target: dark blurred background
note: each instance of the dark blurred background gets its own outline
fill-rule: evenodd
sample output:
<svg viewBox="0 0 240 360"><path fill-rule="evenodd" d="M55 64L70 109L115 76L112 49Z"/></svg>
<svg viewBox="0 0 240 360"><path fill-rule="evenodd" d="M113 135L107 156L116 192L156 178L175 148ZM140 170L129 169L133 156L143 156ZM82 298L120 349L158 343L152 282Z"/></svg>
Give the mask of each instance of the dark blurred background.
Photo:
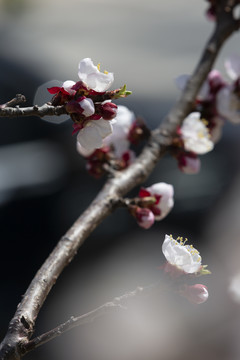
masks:
<svg viewBox="0 0 240 360"><path fill-rule="evenodd" d="M161 247L165 232L188 237L201 252L204 264L208 263L214 275L201 281L209 286L210 299L204 304L196 308L181 299L158 297L130 307L129 313L106 318L76 330L28 355L29 359L40 359L47 356L53 359L127 359L186 359L202 357L214 359L239 359L237 333L239 329L238 306L232 302L227 291L230 278L239 271L238 227L239 221L239 144L240 128L226 123L222 139L211 153L202 157L202 169L199 175L188 176L180 173L174 159L167 157L161 161L145 185L163 181L173 184L175 191L175 207L168 217L148 231L141 230L125 210L119 210L103 222L85 243L72 263L61 276L41 311L37 326L37 334L46 331L74 315L79 315L139 285L147 285L158 280L160 276L159 266L164 262ZM41 84L52 79L77 80L77 64L83 57L91 57L95 64L101 61L101 68L115 73L114 89L126 83L133 94L128 99L117 102L127 106L146 121L150 128L156 127L179 95L174 84L174 78L183 73L191 73L213 26L204 17L205 1L194 2L190 0L161 2L156 0L143 1L83 0L56 1L0 0L0 39L1 43L0 64L0 103L4 103L20 92L27 97L27 105L32 105L35 92ZM90 177L85 169L85 161L77 154L70 120L58 125L33 117L0 120L0 196L1 258L0 337L4 336L7 325L33 276L59 239L95 196L105 181ZM222 71L224 58L239 48L239 35L235 35L224 48L216 66Z"/></svg>

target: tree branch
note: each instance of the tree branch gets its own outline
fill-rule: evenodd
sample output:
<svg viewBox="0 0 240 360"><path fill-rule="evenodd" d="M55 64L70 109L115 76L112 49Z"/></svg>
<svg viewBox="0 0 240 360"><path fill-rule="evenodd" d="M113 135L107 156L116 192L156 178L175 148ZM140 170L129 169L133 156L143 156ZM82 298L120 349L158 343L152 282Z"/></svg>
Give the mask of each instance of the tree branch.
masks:
<svg viewBox="0 0 240 360"><path fill-rule="evenodd" d="M67 114L67 112L64 105L58 106L54 106L49 104L45 104L41 106L33 105L35 106L30 107L20 108L19 106L13 107L9 107L9 101L8 106L0 106L0 117L12 117L35 116L42 117L48 115L52 116L55 115L59 116L63 114Z"/></svg>
<svg viewBox="0 0 240 360"><path fill-rule="evenodd" d="M169 113L159 128L154 131L147 144L138 158L128 169L116 173L114 177L108 180L98 195L88 208L77 220L62 238L35 276L28 288L9 326L8 332L0 347L0 360L20 360L23 354L23 348L27 346L32 335L38 314L50 290L63 270L71 261L84 241L91 233L115 208L120 198L136 186L142 183L150 175L159 159L163 156L166 150L166 146L171 144L172 137L183 120L191 111L196 95L207 76L223 43L233 32L239 28L239 20L234 20L232 10L239 1L235 0L229 6L229 0L220 0L218 7L218 22L215 29L191 78L177 103ZM46 104L42 107L24 108L10 108L0 109L0 116L9 116L9 112L13 116L24 115L22 116L35 115L39 116L48 115L59 115L65 112L62 107L54 107Z"/></svg>
<svg viewBox="0 0 240 360"><path fill-rule="evenodd" d="M21 351L25 354L44 344L70 330L74 328L84 324L91 323L96 319L104 315L115 311L119 309L128 310L125 304L129 299L143 295L157 289L158 284L153 284L146 287L138 287L134 290L118 297L115 297L112 301L108 302L89 312L80 316L76 317L72 317L67 321L61 324L55 328L31 340L25 345L24 344Z"/></svg>

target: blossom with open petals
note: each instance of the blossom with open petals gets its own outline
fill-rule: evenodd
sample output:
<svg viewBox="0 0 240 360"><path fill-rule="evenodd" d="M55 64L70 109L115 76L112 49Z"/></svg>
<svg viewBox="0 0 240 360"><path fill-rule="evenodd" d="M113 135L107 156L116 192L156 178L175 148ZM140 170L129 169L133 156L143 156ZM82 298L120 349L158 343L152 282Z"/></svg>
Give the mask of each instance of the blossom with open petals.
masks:
<svg viewBox="0 0 240 360"><path fill-rule="evenodd" d="M94 90L98 92L104 92L110 87L113 82L114 78L113 73L108 73L107 71L103 72L99 71L100 66L95 66L90 58L84 58L84 59L80 61L78 68L78 75L81 81L83 81L88 87L89 88Z"/></svg>
<svg viewBox="0 0 240 360"><path fill-rule="evenodd" d="M132 125L135 120L135 114L126 107L121 105L120 104L117 108L113 108L113 111L116 112L116 116L113 121L111 121L112 132L108 136L104 138L103 145L105 147L109 147L109 150L112 149L114 154L117 159L121 159L125 153L129 154L131 163L135 159L134 152L129 150L130 144L128 137L129 131ZM87 157L91 155L91 151L86 151L86 148L82 148L78 143L77 149L79 153L83 156ZM103 105L107 104L106 101ZM81 142L79 143L83 146Z"/></svg>
<svg viewBox="0 0 240 360"><path fill-rule="evenodd" d="M191 245L185 245L186 240L185 242L181 237L176 240L170 235L165 235L165 239L162 246L162 250L164 255L169 263L185 273L197 273L202 268L201 261L201 257L198 251Z"/></svg>
<svg viewBox="0 0 240 360"><path fill-rule="evenodd" d="M200 112L193 112L188 115L184 120L180 130L181 137L183 141L185 150L190 152L194 152L196 154L205 154L213 149L214 145L210 137L209 131L207 127L204 123L200 118Z"/></svg>
<svg viewBox="0 0 240 360"><path fill-rule="evenodd" d="M113 127L113 131L111 135L106 138L105 137L104 143L105 145L113 147L114 153L117 158L121 158L124 153L129 150L130 143L128 139L128 137L129 131L132 125L136 118L135 117L134 113L125 106L119 105L117 110L117 114L114 120Z"/></svg>

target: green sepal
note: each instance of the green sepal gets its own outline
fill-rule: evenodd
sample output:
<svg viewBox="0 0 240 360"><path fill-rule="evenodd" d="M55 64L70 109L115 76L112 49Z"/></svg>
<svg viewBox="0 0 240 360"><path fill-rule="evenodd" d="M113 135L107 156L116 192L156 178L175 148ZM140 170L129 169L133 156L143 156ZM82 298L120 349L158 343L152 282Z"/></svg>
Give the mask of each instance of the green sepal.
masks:
<svg viewBox="0 0 240 360"><path fill-rule="evenodd" d="M130 95L131 93L132 95L132 92L127 90L126 89L126 85L123 85L120 89L116 91L113 97L115 99L121 98L122 97L126 97Z"/></svg>
<svg viewBox="0 0 240 360"><path fill-rule="evenodd" d="M203 265L198 273L198 276L211 274L211 271L207 269L207 266L209 265Z"/></svg>

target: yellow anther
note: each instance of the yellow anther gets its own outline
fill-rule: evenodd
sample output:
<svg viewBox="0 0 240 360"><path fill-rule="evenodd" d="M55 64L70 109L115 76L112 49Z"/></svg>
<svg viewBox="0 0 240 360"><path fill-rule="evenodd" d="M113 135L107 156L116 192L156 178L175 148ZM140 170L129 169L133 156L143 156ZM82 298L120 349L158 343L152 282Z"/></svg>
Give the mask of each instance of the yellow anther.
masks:
<svg viewBox="0 0 240 360"><path fill-rule="evenodd" d="M99 64L98 62L97 67L100 72L100 63Z"/></svg>
<svg viewBox="0 0 240 360"><path fill-rule="evenodd" d="M204 119L201 119L201 120L204 124L205 125L207 126L209 123L206 119L202 118Z"/></svg>
<svg viewBox="0 0 240 360"><path fill-rule="evenodd" d="M108 74L108 71L104 70L104 74Z"/></svg>
<svg viewBox="0 0 240 360"><path fill-rule="evenodd" d="M197 134L200 139L204 138L204 135L202 131L199 131L198 134Z"/></svg>

